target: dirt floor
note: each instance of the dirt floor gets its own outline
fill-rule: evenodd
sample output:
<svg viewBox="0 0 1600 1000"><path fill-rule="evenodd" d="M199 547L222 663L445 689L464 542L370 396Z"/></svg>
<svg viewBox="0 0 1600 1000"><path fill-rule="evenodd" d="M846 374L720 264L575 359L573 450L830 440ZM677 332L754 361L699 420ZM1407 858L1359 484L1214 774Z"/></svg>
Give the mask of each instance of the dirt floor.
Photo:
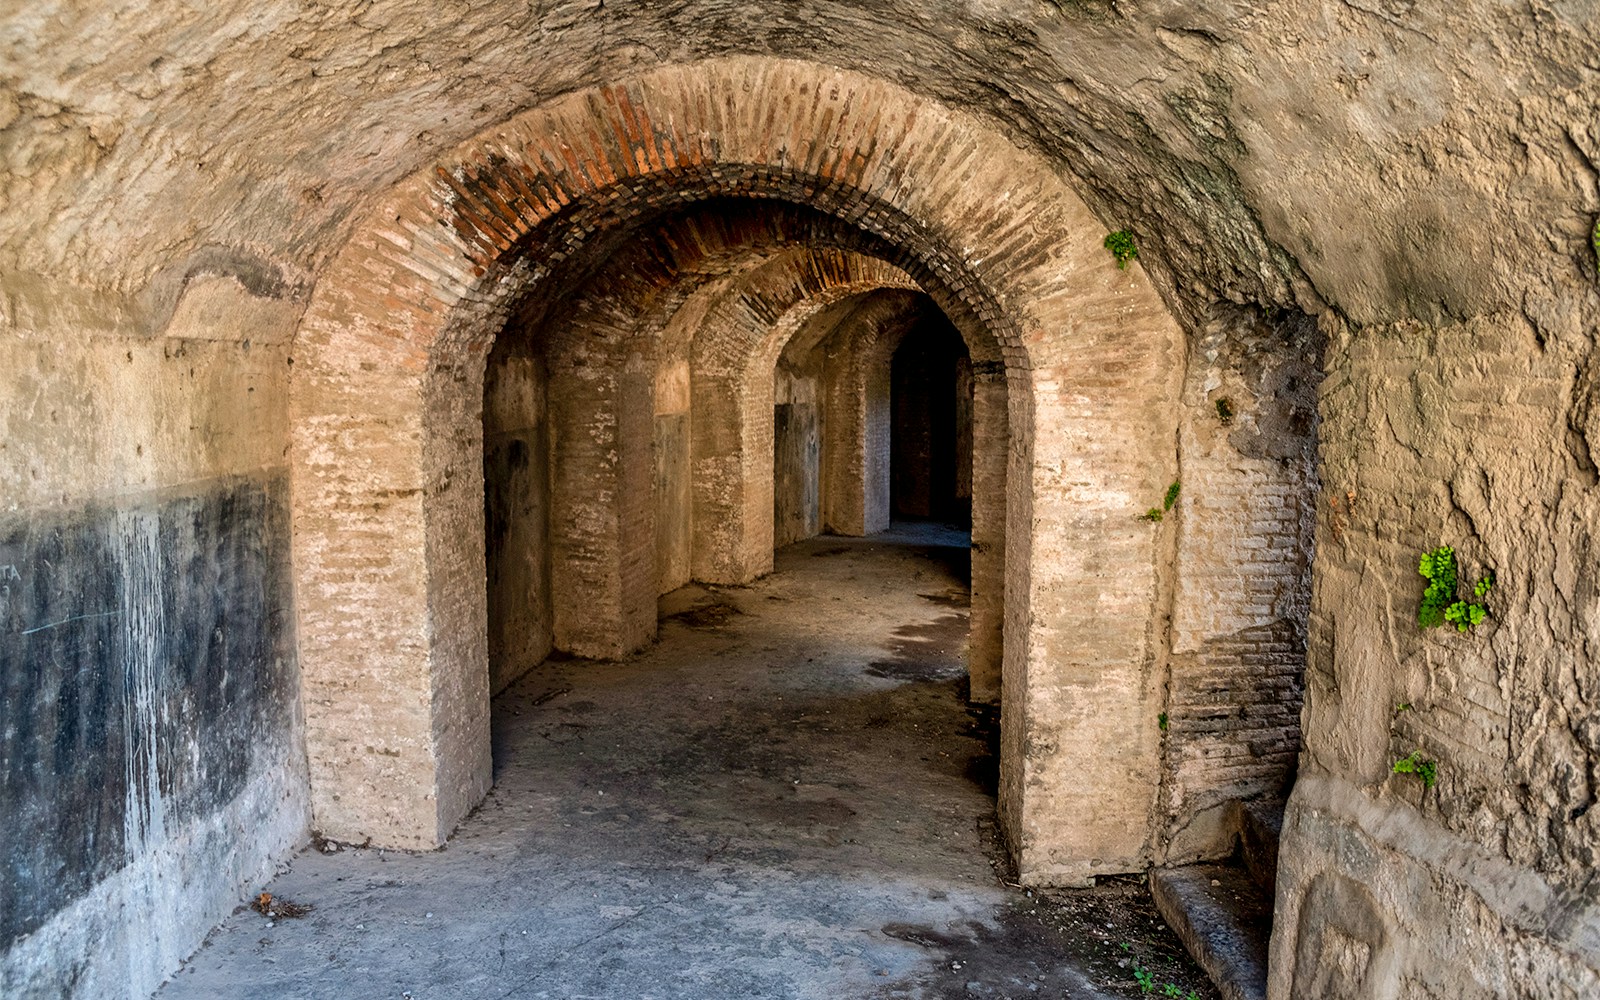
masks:
<svg viewBox="0 0 1600 1000"><path fill-rule="evenodd" d="M420 856L316 842L269 886L266 913L241 908L163 991L162 1000L310 998L425 1000L721 998L1216 997L1155 913L1141 877L1113 878L1092 890L1030 892L1010 883L994 825L995 719L963 700L966 611L966 535L930 526L901 526L871 539L818 538L781 551L776 573L747 588L688 587L664 598L660 642L627 662L551 661L535 669L494 703L496 788L443 849ZM284 917L286 903L310 910Z"/></svg>

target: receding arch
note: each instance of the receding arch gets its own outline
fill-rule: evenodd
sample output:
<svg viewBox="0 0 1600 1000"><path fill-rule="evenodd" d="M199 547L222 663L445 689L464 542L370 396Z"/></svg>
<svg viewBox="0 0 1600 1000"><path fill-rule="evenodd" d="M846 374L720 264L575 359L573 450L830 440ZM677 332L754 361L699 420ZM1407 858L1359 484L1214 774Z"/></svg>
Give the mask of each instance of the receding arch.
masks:
<svg viewBox="0 0 1600 1000"><path fill-rule="evenodd" d="M692 546L668 559L668 582L744 583L771 568L771 486L762 458L771 448L770 374L777 353L809 312L853 291L917 285L896 266L837 244L852 242L835 221L795 207L749 201L693 206L652 223L649 232L604 257L558 305L536 300L497 340L495 356L504 358L507 342L532 344L554 376L546 393L553 411L607 433L558 436L553 457L550 547L565 570L553 578L553 646L581 656L614 657L628 654L654 634L656 594L665 588L640 546L654 534L657 544L684 531L676 512L656 504L654 522L641 498L663 471L663 451L689 444L681 480L692 483ZM646 401L660 396L654 409L659 422L662 402L688 415L691 397L702 403L684 441L659 442L655 465L642 461ZM985 498L997 510L1004 510L1002 490ZM626 391L608 392L618 380L628 383ZM682 365L684 386L669 371ZM989 341L981 349L994 356L999 348Z"/></svg>
<svg viewBox="0 0 1600 1000"><path fill-rule="evenodd" d="M851 227L881 256L917 280L961 330L983 329L999 345L1009 398L1001 815L1024 879L1065 884L1144 865L1154 809L1159 685L1153 539L1130 518L1171 471L1180 333L1137 266L1122 272L1098 246L1104 228L1050 166L980 122L885 81L807 62L737 57L649 71L621 84L564 95L481 134L394 187L361 222L319 282L297 335L291 404L298 625L315 823L327 835L407 847L435 846L489 785L480 423L484 355L515 301L550 295L550 281L613 233L673 206L716 197L762 198L808 206ZM612 407L630 385L593 386Z"/></svg>
<svg viewBox="0 0 1600 1000"><path fill-rule="evenodd" d="M773 369L780 351L808 317L838 300L883 287L916 287L900 269L852 252L815 252L781 257L754 270L708 311L692 344L691 395L696 402L694 473L694 519L696 526L696 578L713 582L743 583L771 569L772 562L772 503L770 469L772 446ZM702 426L708 421L728 418L734 418L732 433Z"/></svg>

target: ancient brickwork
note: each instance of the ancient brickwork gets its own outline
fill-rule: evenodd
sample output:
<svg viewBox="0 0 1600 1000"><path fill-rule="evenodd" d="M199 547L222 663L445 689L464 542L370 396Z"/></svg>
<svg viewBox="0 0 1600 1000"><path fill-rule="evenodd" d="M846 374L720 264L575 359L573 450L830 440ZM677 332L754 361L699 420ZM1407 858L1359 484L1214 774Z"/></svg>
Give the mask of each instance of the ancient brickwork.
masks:
<svg viewBox="0 0 1600 1000"><path fill-rule="evenodd" d="M1321 378L1315 324L1298 315L1268 319L1246 310L1218 309L1191 347L1179 433L1179 466L1171 474L1180 491L1155 530L1170 534L1175 553L1167 737L1169 826L1161 849L1170 862L1228 855L1233 849L1232 802L1261 798L1281 801L1293 779L1300 742L1299 732L1317 489L1315 467L1316 387ZM1165 494L1148 498L1152 507L1165 507Z"/></svg>
<svg viewBox="0 0 1600 1000"><path fill-rule="evenodd" d="M745 192L802 199L897 249L892 262L919 281L963 332L984 331L1009 364L1008 551L1014 534L1049 550L1043 582L1006 563L1006 607L1031 608L1024 630L1005 639L1006 656L1016 656L1013 729L1031 731L1029 752L1013 752L1002 808L1030 879L1078 881L1096 867L1126 868L1144 850L1124 836L1127 826L1148 829L1155 794L1128 771L1109 774L1094 788L1042 779L1042 774L1108 753L1154 760L1156 735L1122 716L1152 717L1159 687L1146 621L1154 605L1153 579L1111 567L1149 567L1149 537L1130 530L1108 547L1100 529L1108 504L1125 511L1130 495L1157 487L1141 449L1171 450L1153 425L1134 445L1095 432L1112 414L1077 410L1066 432L1028 436L1035 408L1073 407L1114 387L1138 387L1147 412L1159 413L1177 402L1170 376L1176 329L1137 272L1119 271L1089 238L1095 227L1058 178L1020 154L994 158L994 141L947 112L877 82L797 65L735 60L642 77L636 84L568 97L514 120L391 194L328 272L303 324L299 346L316 375L295 383L296 452L308 481L301 552L303 626L318 622L335 601L340 617L361 615L366 598L380 599L396 640L385 674L432 687L433 653L416 639L474 629L481 613L464 590L444 600L418 583L449 578L400 553L382 591L328 589L344 540L316 529L342 509L372 510L368 482L420 484L389 512L441 526L456 515L428 504L434 483L461 483L448 451L428 451L439 438L406 419L404 399L421 402L430 356L461 358L483 350L513 291L530 297L541 278L512 247L552 259L571 257L629 216L698 197ZM399 842L435 840L467 803L474 781L434 786L444 762L474 758L475 709L467 698L460 717L433 716L428 738L400 737L382 767L406 766L419 780L360 820L345 811L386 783L362 780L363 751L310 727L313 788L340 796L336 813ZM321 640L306 647L307 704L330 706L358 696L361 676L384 660L361 648L362 665L337 666L347 654ZM650 466L599 447L623 391L609 381L603 393L558 420L599 413L595 443L569 442L576 455L645 469L645 490L617 487L622 510L653 514ZM352 438L327 437L322 428L348 427L348 405L360 397L364 434L403 435L367 452L400 458L411 472L327 464ZM563 516L561 446L558 434L553 523L616 532L614 513ZM1084 795L1097 796L1091 819L1070 830L1028 816L1064 815ZM617 610L631 623L656 588L627 586ZM621 562L606 577L627 580L626 566L656 559L651 542L639 551L614 549ZM1030 206L1025 214L996 209L984 193L1002 185ZM481 516L462 510L458 539L481 538ZM389 425L370 419L375 398L398 405ZM629 382L631 399L648 395L655 376L652 370ZM1069 608L1096 608L1066 628L1050 624ZM466 362L453 363L467 391L482 392ZM375 726L405 732L416 725L393 714ZM1031 518L1019 521L1018 493L1034 493ZM966 262L951 247L992 247ZM763 116L786 101L805 115ZM468 659L451 669L477 674L486 668ZM556 643L562 644L562 602L556 600ZM1069 542L1079 532L1094 533L1093 547ZM1086 576L1073 568L1086 558L1098 568ZM874 106L898 113L841 114ZM582 503L604 500L605 484ZM1067 847L1061 836L1097 847Z"/></svg>

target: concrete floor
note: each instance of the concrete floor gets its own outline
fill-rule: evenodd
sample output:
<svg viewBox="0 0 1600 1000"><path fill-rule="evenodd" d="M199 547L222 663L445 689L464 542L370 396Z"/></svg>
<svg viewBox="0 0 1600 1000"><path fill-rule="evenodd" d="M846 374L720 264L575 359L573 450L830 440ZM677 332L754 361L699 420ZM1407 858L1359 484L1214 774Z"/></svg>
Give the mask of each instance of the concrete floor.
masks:
<svg viewBox="0 0 1600 1000"><path fill-rule="evenodd" d="M236 913L160 994L161 998L387 998L419 1000L646 998L1141 997L1130 968L1135 960L1207 998L1205 981L1179 958L1137 881L1076 893L1030 894L1005 884L993 824L992 720L961 701L966 618L965 535L929 526L902 526L870 539L820 538L781 551L775 574L747 588L686 588L665 598L660 642L626 662L552 661L535 669L494 703L496 788L442 850L422 855L344 848L307 849L265 891L312 909L301 918L271 920L248 909Z"/></svg>

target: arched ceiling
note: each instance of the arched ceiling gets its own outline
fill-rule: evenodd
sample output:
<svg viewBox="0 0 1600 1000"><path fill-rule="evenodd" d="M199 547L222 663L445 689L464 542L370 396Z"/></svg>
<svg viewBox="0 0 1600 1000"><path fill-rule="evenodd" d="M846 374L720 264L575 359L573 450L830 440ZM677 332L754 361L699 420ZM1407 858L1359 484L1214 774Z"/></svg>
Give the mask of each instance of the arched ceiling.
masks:
<svg viewBox="0 0 1600 1000"><path fill-rule="evenodd" d="M1012 3L806 2L484 0L441 7L418 0L229 0L196 4L80 1L8 5L0 32L0 266L21 298L63 281L110 297L84 306L161 329L164 301L194 272L298 290L313 281L365 203L449 147L552 96L658 66L738 52L816 59L883 78L980 116L1057 163L1111 227L1130 226L1180 312L1217 300L1336 310L1356 322L1459 317L1508 305L1568 326L1542 303L1593 283L1588 233L1600 204L1600 7L1578 0L1514 7L1482 0L1437 6L1400 0L1290 0L1265 6L1228 0L1065 0Z"/></svg>

